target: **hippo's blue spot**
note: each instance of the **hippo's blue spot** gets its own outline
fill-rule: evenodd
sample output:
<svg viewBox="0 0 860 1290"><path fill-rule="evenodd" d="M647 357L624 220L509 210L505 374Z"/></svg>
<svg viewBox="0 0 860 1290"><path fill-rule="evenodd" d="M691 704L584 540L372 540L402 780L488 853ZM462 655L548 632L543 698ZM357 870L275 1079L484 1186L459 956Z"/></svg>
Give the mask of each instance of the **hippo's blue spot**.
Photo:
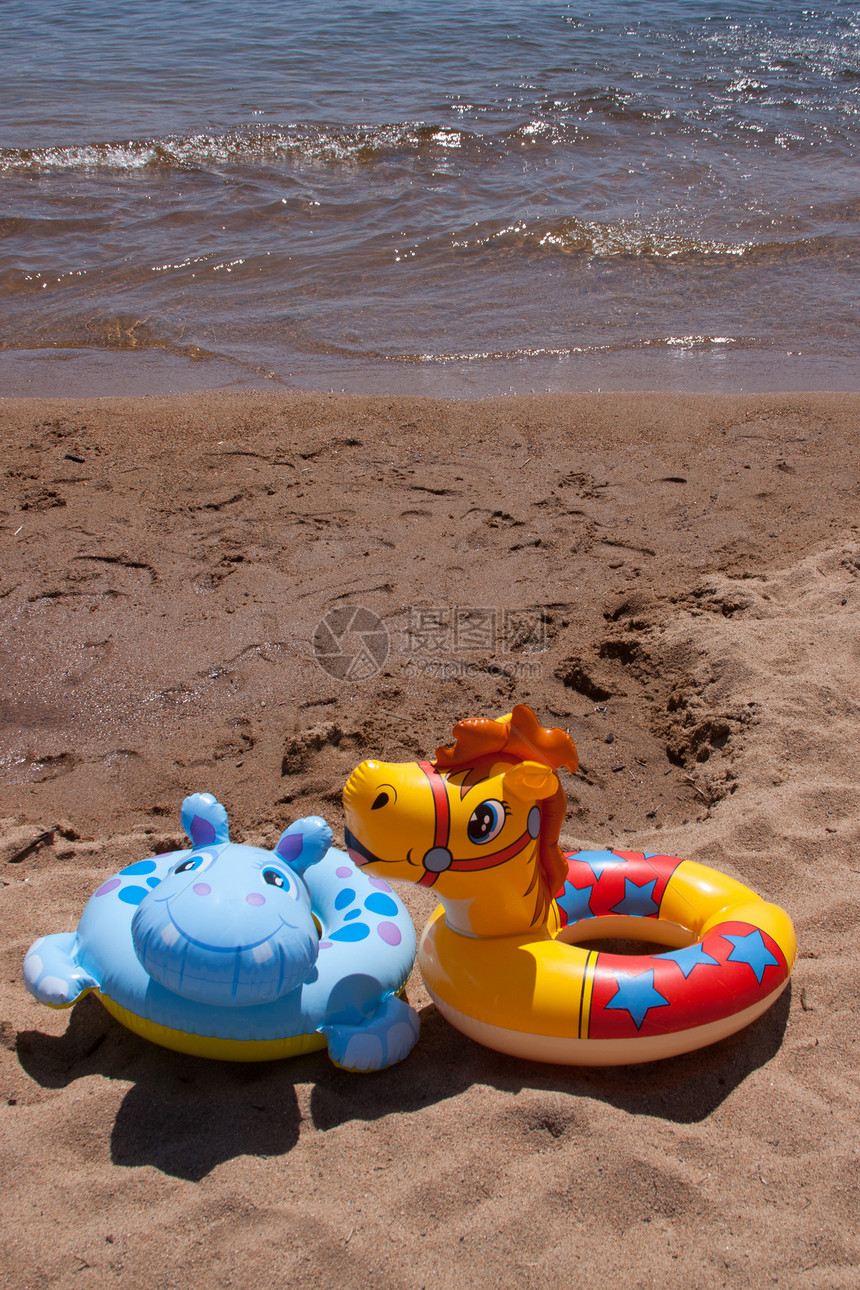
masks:
<svg viewBox="0 0 860 1290"><path fill-rule="evenodd" d="M356 942L367 938L369 934L369 928L364 923L352 923L347 926L342 927L335 932L329 934L329 939L333 941Z"/></svg>
<svg viewBox="0 0 860 1290"><path fill-rule="evenodd" d="M380 892L374 892L365 900L364 904L366 909L378 915L396 916L398 912L398 906L392 897Z"/></svg>
<svg viewBox="0 0 860 1290"><path fill-rule="evenodd" d="M150 893L146 888L135 886L129 886L121 889L117 894L120 900L131 905L138 905Z"/></svg>
<svg viewBox="0 0 860 1290"><path fill-rule="evenodd" d="M128 866L120 871L123 876L140 876L151 873L156 869L157 865L156 861L152 859L148 859Z"/></svg>
<svg viewBox="0 0 860 1290"><path fill-rule="evenodd" d="M334 903L336 909L341 910L352 904L355 898L355 893L353 889L349 888L343 888L337 895Z"/></svg>
<svg viewBox="0 0 860 1290"><path fill-rule="evenodd" d="M161 880L156 877L150 877L146 879L147 884L151 889L159 885Z"/></svg>
<svg viewBox="0 0 860 1290"><path fill-rule="evenodd" d="M344 915L344 921L352 920L360 916L362 910L358 909L355 909L350 911Z"/></svg>

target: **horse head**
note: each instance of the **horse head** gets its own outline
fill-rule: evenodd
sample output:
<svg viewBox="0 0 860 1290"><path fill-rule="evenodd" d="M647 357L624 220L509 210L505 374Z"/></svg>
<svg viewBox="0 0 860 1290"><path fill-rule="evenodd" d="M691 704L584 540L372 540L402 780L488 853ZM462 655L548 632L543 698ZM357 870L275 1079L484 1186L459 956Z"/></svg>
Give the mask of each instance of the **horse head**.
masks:
<svg viewBox="0 0 860 1290"><path fill-rule="evenodd" d="M404 879L433 889L443 903L450 926L471 935L501 935L536 927L547 919L552 900L563 882L567 869L557 842L567 803L556 772L562 765L575 772L577 761L576 749L566 732L541 728L531 708L520 705L499 720L480 718L463 720L454 727L455 744L438 748L433 760L404 763L365 761L351 775L344 790L347 848L353 861L391 879Z"/></svg>

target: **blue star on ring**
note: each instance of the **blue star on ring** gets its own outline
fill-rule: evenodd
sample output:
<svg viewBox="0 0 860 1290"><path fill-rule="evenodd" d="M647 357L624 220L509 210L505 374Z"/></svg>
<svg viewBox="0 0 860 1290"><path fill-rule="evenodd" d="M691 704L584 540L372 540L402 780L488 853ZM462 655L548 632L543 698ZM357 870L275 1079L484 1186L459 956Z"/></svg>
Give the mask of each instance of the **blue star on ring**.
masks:
<svg viewBox="0 0 860 1290"><path fill-rule="evenodd" d="M565 886L562 894L557 899L558 906L564 910L569 925L595 916L590 906L590 898L594 889L593 884L577 890L569 881Z"/></svg>
<svg viewBox="0 0 860 1290"><path fill-rule="evenodd" d="M599 879L606 868L611 868L626 863L624 857L619 856L610 850L586 850L574 854L571 858L579 862L586 863L590 868L595 878Z"/></svg>
<svg viewBox="0 0 860 1290"><path fill-rule="evenodd" d="M760 930L756 929L744 935L724 935L724 939L732 944L733 948L728 955L728 961L746 963L751 967L756 976L757 981L760 985L766 968L771 965L779 965L779 960L767 949Z"/></svg>
<svg viewBox="0 0 860 1290"><path fill-rule="evenodd" d="M628 1012L639 1031L648 1012L653 1008L668 1006L670 1001L654 988L654 970L647 970L635 975L618 975L617 980L618 988L615 995L605 1006L606 1010L624 1010Z"/></svg>
<svg viewBox="0 0 860 1290"><path fill-rule="evenodd" d="M692 945L655 956L661 959L675 962L687 979L697 965L712 965L719 966L719 961L705 951L702 944L699 942Z"/></svg>
<svg viewBox="0 0 860 1290"><path fill-rule="evenodd" d="M657 882L656 878L643 884L637 884L629 878L625 878L624 897L611 909L611 913L634 916L646 916L655 914L659 912L659 903L653 899L653 892Z"/></svg>

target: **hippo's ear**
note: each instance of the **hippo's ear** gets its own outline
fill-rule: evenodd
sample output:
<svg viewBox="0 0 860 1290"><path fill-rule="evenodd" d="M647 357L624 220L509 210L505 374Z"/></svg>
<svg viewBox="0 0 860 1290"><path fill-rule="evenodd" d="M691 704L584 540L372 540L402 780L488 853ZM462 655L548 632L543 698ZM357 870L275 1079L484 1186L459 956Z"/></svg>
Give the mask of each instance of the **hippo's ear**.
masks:
<svg viewBox="0 0 860 1290"><path fill-rule="evenodd" d="M297 873L303 874L306 868L322 859L332 844L333 836L330 827L321 817L311 816L294 822L282 835L275 849L276 853Z"/></svg>
<svg viewBox="0 0 860 1290"><path fill-rule="evenodd" d="M181 811L181 823L194 847L225 843L229 841L228 819L226 809L211 793L194 793L183 800Z"/></svg>

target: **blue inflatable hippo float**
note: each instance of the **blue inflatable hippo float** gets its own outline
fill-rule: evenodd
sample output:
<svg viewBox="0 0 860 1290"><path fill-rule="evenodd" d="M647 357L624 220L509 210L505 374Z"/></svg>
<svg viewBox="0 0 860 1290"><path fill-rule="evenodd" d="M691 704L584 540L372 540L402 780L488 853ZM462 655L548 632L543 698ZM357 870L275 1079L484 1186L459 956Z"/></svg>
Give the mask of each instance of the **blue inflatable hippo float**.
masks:
<svg viewBox="0 0 860 1290"><path fill-rule="evenodd" d="M419 1021L416 1012L399 997L416 956L415 932L406 910L384 881L363 874L344 853L331 848L332 832L319 816L296 821L282 835L273 852L230 842L226 810L210 793L196 793L182 803L182 823L192 848L133 863L103 883L86 904L77 932L45 936L34 943L24 960L23 977L33 996L52 1007L69 1007L89 991L96 991L107 1010L132 1031L169 1048L214 1058L252 1061L294 1056L327 1046L334 1064L356 1072L382 1069L405 1058L418 1039Z"/></svg>

